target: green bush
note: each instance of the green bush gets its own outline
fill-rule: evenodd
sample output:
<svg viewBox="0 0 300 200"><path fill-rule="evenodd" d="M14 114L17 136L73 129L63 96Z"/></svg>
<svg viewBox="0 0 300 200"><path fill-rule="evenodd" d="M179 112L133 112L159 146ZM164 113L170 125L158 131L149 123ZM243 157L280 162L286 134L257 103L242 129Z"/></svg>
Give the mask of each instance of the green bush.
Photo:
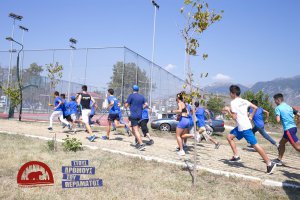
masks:
<svg viewBox="0 0 300 200"><path fill-rule="evenodd" d="M211 98L210 98L207 103L207 109L208 109L216 114L220 114L221 113L223 108L225 105L224 101L221 98L215 97Z"/></svg>
<svg viewBox="0 0 300 200"><path fill-rule="evenodd" d="M65 151L71 151L75 152L81 150L83 150L82 143L81 141L75 138L70 138L67 136L68 137L62 140L64 140L63 144L62 144Z"/></svg>
<svg viewBox="0 0 300 200"><path fill-rule="evenodd" d="M241 95L241 97L250 101L254 99L258 101L258 107L260 107L264 109L269 112L269 122L273 124L277 124L276 119L274 107L273 108L272 102L267 94L266 94L262 91L260 91L257 93L256 94L251 91L247 91ZM264 119L266 119L266 117L264 114Z"/></svg>

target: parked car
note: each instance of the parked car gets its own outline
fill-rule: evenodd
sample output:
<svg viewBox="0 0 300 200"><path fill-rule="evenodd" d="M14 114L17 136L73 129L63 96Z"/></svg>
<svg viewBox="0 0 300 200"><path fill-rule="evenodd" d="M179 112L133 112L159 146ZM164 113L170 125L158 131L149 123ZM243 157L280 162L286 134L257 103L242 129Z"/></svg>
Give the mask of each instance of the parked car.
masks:
<svg viewBox="0 0 300 200"><path fill-rule="evenodd" d="M151 123L151 128L155 130L166 131L170 132L171 131L176 131L176 126L177 128L178 121L176 121L176 114L171 114L169 113L164 115L164 118L155 120L154 119ZM209 131L209 134L212 134L212 132L224 132L225 129L223 120L217 120L214 118L212 113L211 112L212 119L211 117L211 121L207 120L207 116L205 116L205 122L207 131Z"/></svg>

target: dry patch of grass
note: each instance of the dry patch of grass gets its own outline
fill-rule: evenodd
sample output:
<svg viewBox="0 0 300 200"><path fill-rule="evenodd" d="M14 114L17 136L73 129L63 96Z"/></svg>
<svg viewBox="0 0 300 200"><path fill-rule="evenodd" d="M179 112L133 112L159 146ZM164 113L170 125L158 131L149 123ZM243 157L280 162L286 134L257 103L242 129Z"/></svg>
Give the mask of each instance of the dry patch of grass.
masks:
<svg viewBox="0 0 300 200"><path fill-rule="evenodd" d="M116 155L98 150L92 150L86 149L77 153L69 152L64 152L61 147L55 152L49 152L46 147L46 141L15 135L0 134L0 199L107 199L196 199L297 199L300 195L300 190L287 189L264 187L254 182L244 181L240 179L228 178L222 176L218 176L205 172L198 172L197 179L197 187L192 189L191 182L191 177L188 171L179 167L155 162L147 162L143 160ZM89 178L102 178L104 187L100 188L62 189L61 184L62 175L61 170L62 166L70 165L71 161L79 159L89 160L91 166L96 166L96 175ZM32 160L36 160L46 163L51 169L53 173L55 181L55 185L50 187L22 188L18 187L16 179L19 168L25 163Z"/></svg>

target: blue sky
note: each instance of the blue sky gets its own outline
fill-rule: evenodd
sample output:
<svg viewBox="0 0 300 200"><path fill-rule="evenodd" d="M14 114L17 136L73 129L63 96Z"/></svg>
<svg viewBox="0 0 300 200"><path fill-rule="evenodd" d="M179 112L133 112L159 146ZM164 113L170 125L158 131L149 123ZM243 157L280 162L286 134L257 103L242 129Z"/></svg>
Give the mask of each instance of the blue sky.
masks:
<svg viewBox="0 0 300 200"><path fill-rule="evenodd" d="M191 64L195 74L208 71L209 77L200 81L202 86L216 81L225 80L248 85L260 81L266 81L281 77L288 77L300 74L299 66L300 60L300 0L281 1L277 0L230 0L224 1L210 0L210 7L225 11L222 20L209 28L202 36L200 42L200 52L208 53L209 57L204 61L199 57L193 58ZM25 36L25 49L68 48L68 38L73 37L79 40L78 47L126 46L147 58L151 59L153 22L153 8L150 0L120 0L110 1L88 0L83 1L59 0L44 1L32 0L1 0L0 5L0 50L8 50L10 45L4 38L11 35L12 21L7 15L11 12L22 15L24 19L19 23L31 29ZM157 16L155 62L181 78L183 73L184 53L184 44L179 32L179 27L184 23L179 11L183 4L183 0L156 0L160 6ZM16 29L14 38L21 41L21 32Z"/></svg>

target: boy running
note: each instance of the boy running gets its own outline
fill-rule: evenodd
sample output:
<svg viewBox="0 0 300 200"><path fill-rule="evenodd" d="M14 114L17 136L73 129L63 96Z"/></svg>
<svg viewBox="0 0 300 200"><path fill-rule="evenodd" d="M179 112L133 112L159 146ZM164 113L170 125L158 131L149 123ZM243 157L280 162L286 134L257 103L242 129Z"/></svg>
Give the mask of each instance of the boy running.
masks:
<svg viewBox="0 0 300 200"><path fill-rule="evenodd" d="M252 131L252 126L250 120L252 120L255 113L257 109L257 107L248 101L243 99L239 97L241 92L239 86L235 85L231 85L229 91L230 89L230 95L232 99L231 104L231 110L229 107L225 107L223 110L227 112L237 123L237 127L232 130L227 136L227 139L232 149L234 156L228 161L233 162L237 162L241 160L238 154L237 148L233 138L237 138L239 140L245 138L261 156L265 162L267 166L267 173L270 174L272 173L276 166L276 163L271 162L263 149L258 144L256 139ZM248 117L248 107L251 107L253 110L252 114Z"/></svg>
<svg viewBox="0 0 300 200"><path fill-rule="evenodd" d="M215 144L215 149L218 149L220 147L220 143L211 138L206 132L205 121L205 113L207 113L209 117L208 121L209 120L211 120L210 118L210 114L208 110L200 106L199 102L195 102L195 104L196 109L195 114L197 118L197 126L199 133L203 135L205 139L206 138L209 139L211 142Z"/></svg>
<svg viewBox="0 0 300 200"><path fill-rule="evenodd" d="M147 137L149 140L148 145L153 145L154 143L154 142L149 133L148 127L147 124L149 120L149 108L147 104L146 105L145 103L144 108L142 112L142 118L139 123L140 126L142 130L144 137Z"/></svg>
<svg viewBox="0 0 300 200"><path fill-rule="evenodd" d="M70 130L71 128L71 127L68 121L64 119L63 115L62 106L63 103L61 98L59 96L59 92L57 91L54 92L55 99L54 106L55 106L54 108L54 112L51 114L50 119L50 124L48 128L48 130L53 130L52 125L53 125L53 121L54 117L58 116L60 121L64 124L66 124Z"/></svg>
<svg viewBox="0 0 300 200"><path fill-rule="evenodd" d="M82 106L82 121L85 125L85 127L89 133L90 135L90 137L88 138L90 142L94 141L96 137L93 133L89 124L89 118L91 111L90 101L94 102L93 103L92 105L96 104L95 103L95 101L93 97L87 93L87 87L88 86L84 85L82 87L82 93L79 94L77 100L77 104Z"/></svg>
<svg viewBox="0 0 300 200"><path fill-rule="evenodd" d="M257 109L254 115L252 120L254 124L252 131L254 134L258 131L262 136L272 144L278 148L279 146L275 140L267 133L266 132L264 126L264 122L263 113L266 113L267 119L266 117L266 122L268 122L269 116L269 112L260 107L257 107ZM258 102L257 100L253 100L250 102L256 106L258 106ZM253 109L251 108L250 107L249 113L251 114L253 113Z"/></svg>
<svg viewBox="0 0 300 200"><path fill-rule="evenodd" d="M287 142L291 142L290 143L296 151L300 152L300 144L299 140L297 136L297 129L294 120L293 108L288 105L284 101L283 95L280 93L274 95L274 101L277 106L275 109L276 119L278 123L281 122L284 130L284 133L282 138L279 143L279 154L277 159L273 160L276 163L280 166L283 165L282 159L285 151L285 146Z"/></svg>
<svg viewBox="0 0 300 200"><path fill-rule="evenodd" d="M113 96L114 92L114 90L112 89L108 89L108 98L107 96L108 104L108 108L109 112L108 119L108 125L106 129L107 133L107 135L102 137L102 139L107 140L109 139L110 135L110 131L112 123L113 121L115 124L116 128L123 127L125 127L127 130L127 126L124 124L120 124L119 121L120 121L119 117L119 113L120 109L118 105L118 99Z"/></svg>

